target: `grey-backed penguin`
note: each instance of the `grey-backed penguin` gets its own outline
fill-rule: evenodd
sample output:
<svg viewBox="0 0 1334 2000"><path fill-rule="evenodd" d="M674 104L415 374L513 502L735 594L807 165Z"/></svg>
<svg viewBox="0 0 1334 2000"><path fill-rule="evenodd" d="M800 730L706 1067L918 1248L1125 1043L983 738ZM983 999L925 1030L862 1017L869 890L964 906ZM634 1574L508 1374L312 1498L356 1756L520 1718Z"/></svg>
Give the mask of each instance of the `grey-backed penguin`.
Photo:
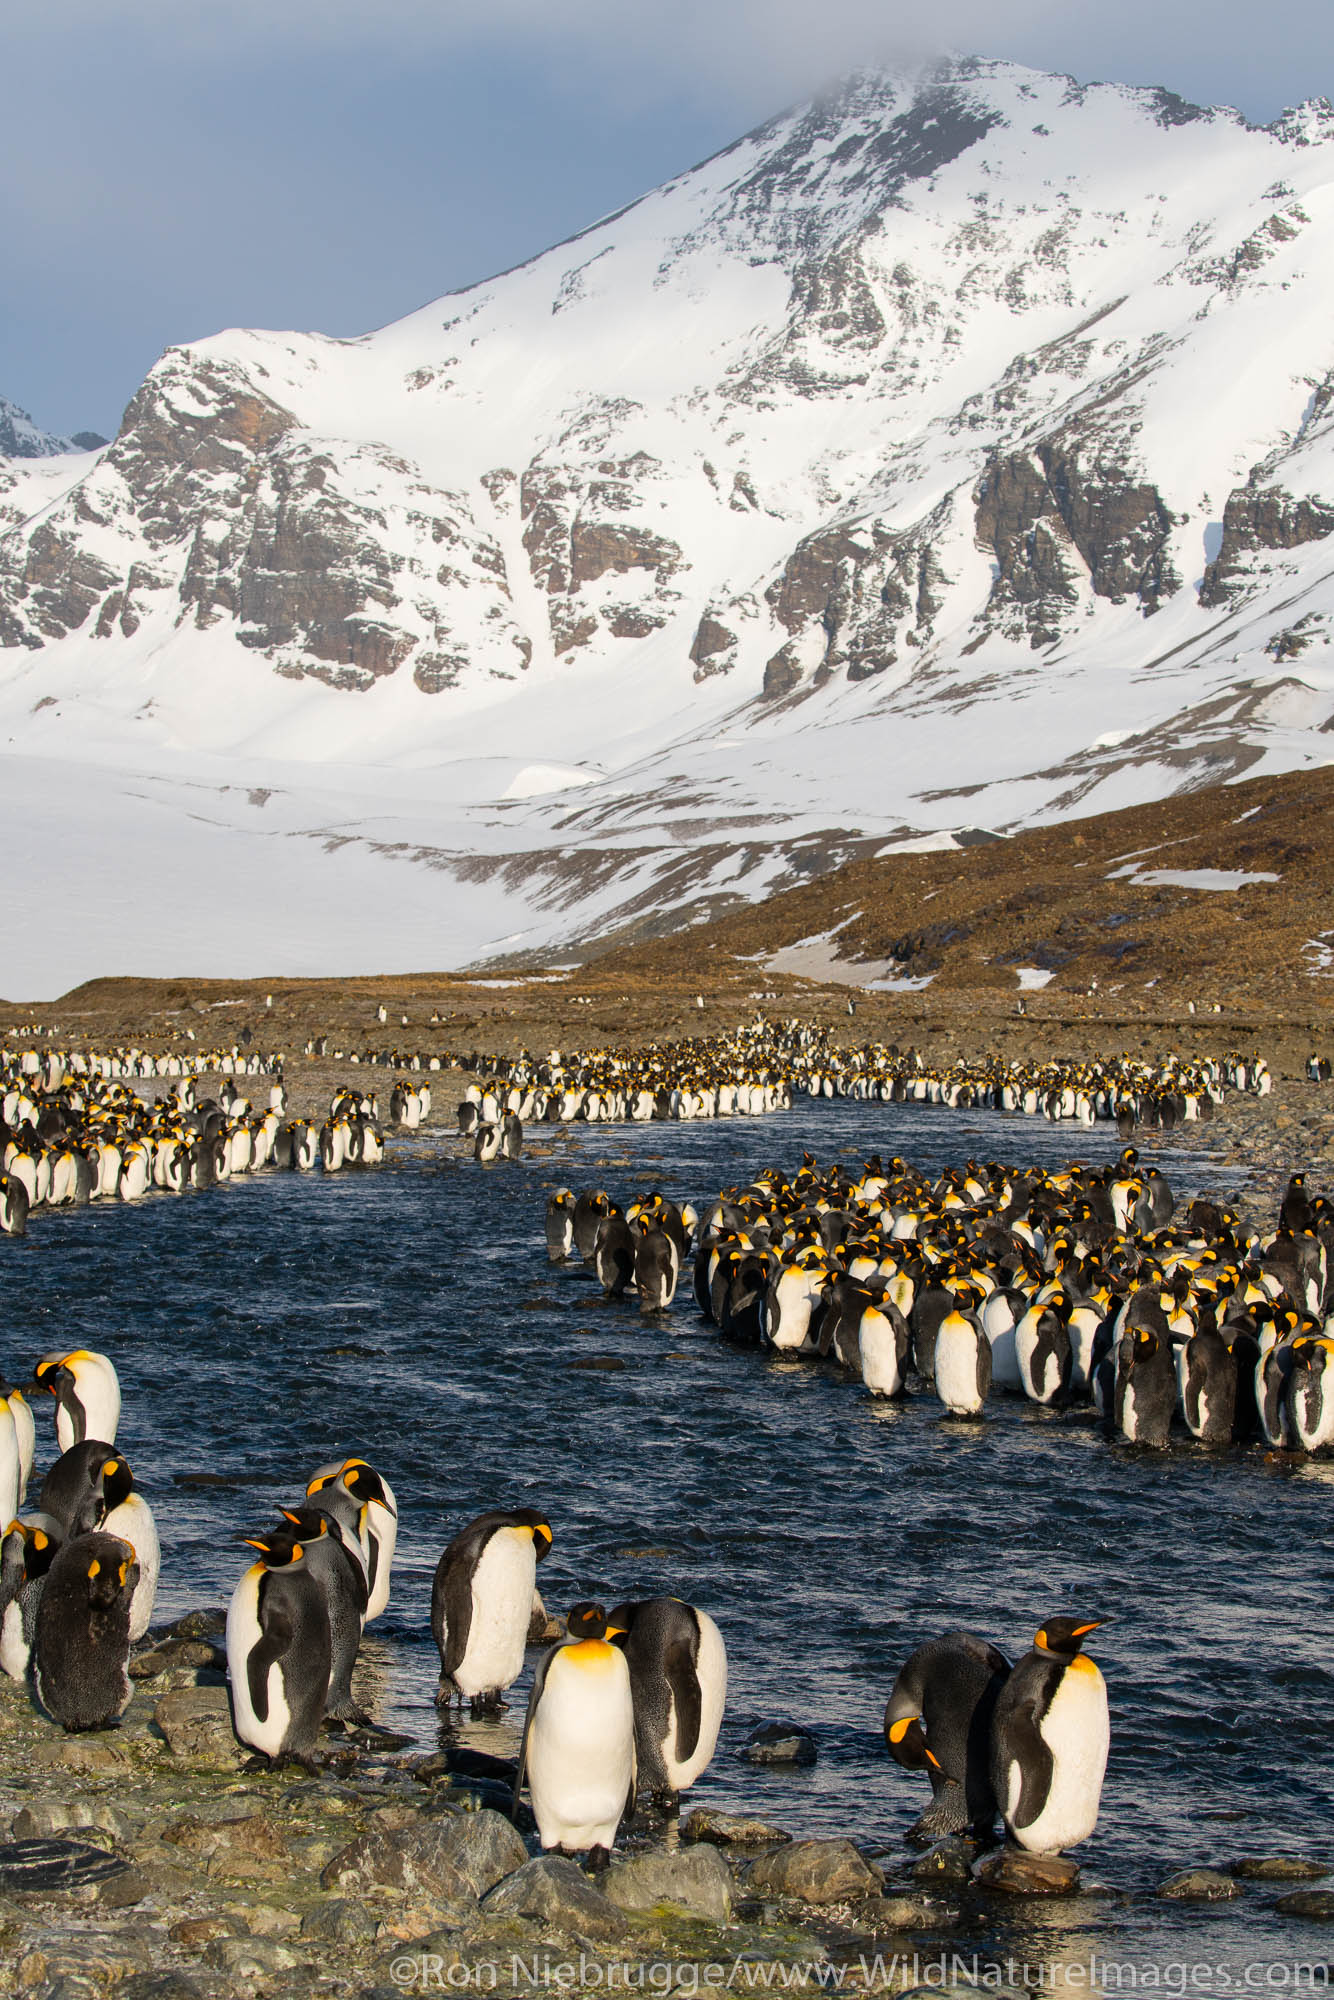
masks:
<svg viewBox="0 0 1334 2000"><path fill-rule="evenodd" d="M1047 1407L1064 1399L1071 1379L1073 1356L1068 1326L1073 1303L1067 1294L1057 1292L1041 1302L1034 1302L1015 1329L1015 1356L1023 1390L1028 1399Z"/></svg>
<svg viewBox="0 0 1334 2000"><path fill-rule="evenodd" d="M431 1624L442 1662L437 1704L445 1707L454 1698L468 1701L474 1711L500 1708L503 1693L521 1673L534 1596L536 1564L550 1551L553 1533L544 1515L528 1510L491 1510L476 1518L451 1541L440 1558L433 1583Z"/></svg>
<svg viewBox="0 0 1334 2000"><path fill-rule="evenodd" d="M15 1176L7 1173L0 1173L0 1233L18 1237L25 1236L30 1205L30 1196L27 1188L22 1181Z"/></svg>
<svg viewBox="0 0 1334 2000"><path fill-rule="evenodd" d="M360 1645L367 1601L367 1582L363 1566L333 1529L332 1519L313 1503L304 1508L282 1511L287 1527L265 1537L271 1552L283 1540L303 1545L305 1566L324 1589L329 1621L331 1655L330 1676L324 1711L327 1720L338 1725L369 1723L370 1717L357 1705L352 1690L352 1676Z"/></svg>
<svg viewBox="0 0 1334 2000"><path fill-rule="evenodd" d="M540 1663L529 1700L515 1788L516 1803L526 1775L542 1847L572 1854L587 1850L593 1867L605 1866L621 1820L633 1807L635 1787L635 1717L628 1660L615 1643L619 1631L599 1604L579 1603L567 1615L568 1640L550 1650Z"/></svg>
<svg viewBox="0 0 1334 2000"><path fill-rule="evenodd" d="M249 1540L261 1557L245 1571L233 1594L227 1615L226 1646L235 1733L240 1741L272 1765L289 1759L313 1771L313 1756L329 1690L332 1660L329 1614L323 1585L305 1563L304 1546L283 1534Z"/></svg>
<svg viewBox="0 0 1334 2000"><path fill-rule="evenodd" d="M1288 1410L1295 1443L1307 1451L1318 1450L1334 1442L1334 1339L1326 1337L1299 1338L1294 1344L1295 1355L1287 1383Z"/></svg>
<svg viewBox="0 0 1334 2000"><path fill-rule="evenodd" d="M96 1532L73 1538L60 1548L47 1575L36 1614L33 1644L34 1686L44 1709L69 1732L107 1728L116 1723L130 1702L131 1686L127 1671L130 1642L130 1607L138 1577L133 1548L119 1537Z"/></svg>
<svg viewBox="0 0 1334 2000"><path fill-rule="evenodd" d="M574 1255L574 1214L576 1198L572 1190L560 1187L548 1197L545 1214L545 1228L548 1259L554 1263L567 1261Z"/></svg>
<svg viewBox="0 0 1334 2000"><path fill-rule="evenodd" d="M608 1297L622 1298L634 1280L635 1256L634 1238L624 1218L618 1210L599 1224L594 1246L593 1263L598 1281Z"/></svg>
<svg viewBox="0 0 1334 2000"><path fill-rule="evenodd" d="M307 1498L334 1512L345 1526L352 1526L352 1508L366 1510L356 1516L356 1532L362 1548L367 1585L366 1624L382 1614L389 1600L392 1563L396 1549L398 1518L396 1496L386 1480L364 1459L353 1457L319 1468L307 1484Z"/></svg>
<svg viewBox="0 0 1334 2000"><path fill-rule="evenodd" d="M576 1199L573 1223L575 1246L578 1256L586 1262L591 1261L599 1227L608 1216L617 1212L609 1196L600 1189L580 1194Z"/></svg>
<svg viewBox="0 0 1334 2000"><path fill-rule="evenodd" d="M106 1356L84 1349L54 1351L40 1358L34 1370L35 1381L56 1399L55 1426L57 1443L61 1453L91 1437L114 1443L121 1410L120 1389L115 1367Z"/></svg>
<svg viewBox="0 0 1334 2000"><path fill-rule="evenodd" d="M991 1773L991 1725L997 1699L1011 1666L997 1647L968 1631L953 1631L918 1647L899 1671L886 1707L883 1726L889 1754L904 1770L926 1770L932 1790L932 1802L911 1829L907 1838L924 1844L969 1828L983 1836L992 1829L997 1808Z"/></svg>
<svg viewBox="0 0 1334 2000"><path fill-rule="evenodd" d="M478 1124L474 1139L473 1155L475 1160L485 1163L490 1163L500 1157L502 1140L500 1126L483 1122Z"/></svg>
<svg viewBox="0 0 1334 2000"><path fill-rule="evenodd" d="M35 1633L36 1615L47 1574L63 1540L60 1524L47 1514L35 1513L13 1520L0 1542L0 1670L16 1681L26 1681Z"/></svg>
<svg viewBox="0 0 1334 2000"><path fill-rule="evenodd" d="M1177 1397L1176 1369L1170 1337L1143 1326L1123 1331L1118 1347L1114 1413L1116 1427L1129 1441L1160 1447L1167 1445Z"/></svg>
<svg viewBox="0 0 1334 2000"><path fill-rule="evenodd" d="M1237 1414L1238 1360L1223 1333L1215 1327L1204 1327L1179 1346L1174 1354L1183 1419L1192 1435L1203 1442L1213 1444L1230 1442L1234 1436Z"/></svg>
<svg viewBox="0 0 1334 2000"><path fill-rule="evenodd" d="M1016 1664L997 1697L992 1726L992 1782L1006 1829L1016 1843L1030 1852L1059 1853L1089 1837L1096 1825L1110 1739L1107 1687L1097 1666L1080 1652L1084 1639L1105 1620L1061 1617L1048 1619L1035 1636L1033 1648Z"/></svg>
<svg viewBox="0 0 1334 2000"><path fill-rule="evenodd" d="M676 1811L680 1793L695 1782L712 1760L724 1710L727 1684L726 1649L715 1621L705 1612L674 1598L662 1597L618 1606L609 1614L608 1629L616 1631L629 1666L634 1715L638 1782L665 1810Z"/></svg>

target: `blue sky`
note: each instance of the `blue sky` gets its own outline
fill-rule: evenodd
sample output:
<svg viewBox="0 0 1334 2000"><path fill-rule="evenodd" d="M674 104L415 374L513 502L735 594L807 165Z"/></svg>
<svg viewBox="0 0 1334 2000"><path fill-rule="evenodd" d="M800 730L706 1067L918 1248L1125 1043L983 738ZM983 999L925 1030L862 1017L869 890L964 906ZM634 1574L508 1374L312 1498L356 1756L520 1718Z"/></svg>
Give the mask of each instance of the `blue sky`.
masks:
<svg viewBox="0 0 1334 2000"><path fill-rule="evenodd" d="M41 11L4 0L6 84L0 158L7 309L0 321L0 390L51 430L115 430L122 408L163 347L240 323L358 333L520 260L641 193L857 63L930 53L908 21L929 12L936 43L1100 79L1161 83L1201 102L1231 102L1259 121L1310 95L1334 95L1334 9L1329 0L1120 0L934 0L930 10L862 0L377 0L102 0L46 0Z"/></svg>

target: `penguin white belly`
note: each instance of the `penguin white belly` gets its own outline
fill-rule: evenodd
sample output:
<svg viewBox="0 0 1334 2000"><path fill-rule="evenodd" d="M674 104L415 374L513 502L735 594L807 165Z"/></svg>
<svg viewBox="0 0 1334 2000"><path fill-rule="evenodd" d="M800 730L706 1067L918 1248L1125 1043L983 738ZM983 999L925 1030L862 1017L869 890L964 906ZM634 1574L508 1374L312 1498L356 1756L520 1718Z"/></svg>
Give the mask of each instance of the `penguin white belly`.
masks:
<svg viewBox="0 0 1334 2000"><path fill-rule="evenodd" d="M983 1403L978 1391L977 1346L970 1327L957 1331L945 1325L938 1334L935 1349L935 1382L937 1394L946 1409L956 1414L974 1415L980 1412Z"/></svg>
<svg viewBox="0 0 1334 2000"><path fill-rule="evenodd" d="M1052 1773L1047 1798L1036 1818L1027 1827L1013 1827L1012 1813L1017 1803L1018 1766L1011 1765L1009 1813L1015 1840L1031 1853L1058 1853L1089 1838L1096 1825L1109 1747L1110 1731L1106 1684L1097 1666L1081 1654L1067 1668L1038 1730L1052 1757Z"/></svg>
<svg viewBox="0 0 1334 2000"><path fill-rule="evenodd" d="M634 1725L629 1673L624 1654L600 1641L559 1647L548 1668L528 1738L527 1768L531 1799L543 1848L561 1847L575 1851L597 1846L611 1847L628 1797L634 1770Z"/></svg>
<svg viewBox="0 0 1334 2000"><path fill-rule="evenodd" d="M103 1532L119 1536L133 1547L140 1571L140 1578L131 1598L129 1626L131 1642L138 1640L147 1630L152 1618L160 1568L160 1543L152 1511L141 1495L132 1491L127 1499L108 1513L103 1524Z"/></svg>
<svg viewBox="0 0 1334 2000"><path fill-rule="evenodd" d="M384 1490L391 1505L387 1507L377 1500L369 1502L368 1529L374 1549L374 1583L370 1591L365 1618L365 1623L380 1615L386 1607L389 1599L392 1562L396 1547L397 1517L392 1509L396 1504L391 1490L385 1482Z"/></svg>
<svg viewBox="0 0 1334 2000"><path fill-rule="evenodd" d="M536 1559L530 1534L501 1528L488 1541L472 1577L472 1614L465 1651L453 1678L461 1693L468 1698L509 1687L522 1671L526 1638L535 1586Z"/></svg>
<svg viewBox="0 0 1334 2000"><path fill-rule="evenodd" d="M675 1702L670 1700L667 1739L661 1747L670 1787L677 1791L688 1789L707 1768L715 1750L725 1705L727 1682L727 1662L725 1648L719 1629L708 1614L697 1610L699 1641L695 1670L700 1696L700 1723L698 1740L693 1755L679 1762L674 1754L676 1739Z"/></svg>
<svg viewBox="0 0 1334 2000"><path fill-rule="evenodd" d="M859 1327L859 1349L864 1386L874 1395L895 1396L902 1386L898 1360L897 1340L893 1324L885 1314L869 1309L863 1315Z"/></svg>
<svg viewBox="0 0 1334 2000"><path fill-rule="evenodd" d="M241 1577L229 1606L226 1631L226 1649L235 1728L239 1740L270 1757L280 1754L290 1719L279 1663L274 1662L268 1674L268 1713L263 1723L258 1719L250 1699L248 1659L261 1637L258 1614L258 1590L265 1569L256 1564Z"/></svg>
<svg viewBox="0 0 1334 2000"><path fill-rule="evenodd" d="M0 1402L0 1516L0 1533L15 1519L19 1509L21 1488L23 1483L19 1438L12 1411L7 1402Z"/></svg>
<svg viewBox="0 0 1334 2000"><path fill-rule="evenodd" d="M15 1598L6 1608L0 1626L0 1669L13 1680L23 1682L26 1678L29 1656L29 1645L23 1629L22 1608Z"/></svg>

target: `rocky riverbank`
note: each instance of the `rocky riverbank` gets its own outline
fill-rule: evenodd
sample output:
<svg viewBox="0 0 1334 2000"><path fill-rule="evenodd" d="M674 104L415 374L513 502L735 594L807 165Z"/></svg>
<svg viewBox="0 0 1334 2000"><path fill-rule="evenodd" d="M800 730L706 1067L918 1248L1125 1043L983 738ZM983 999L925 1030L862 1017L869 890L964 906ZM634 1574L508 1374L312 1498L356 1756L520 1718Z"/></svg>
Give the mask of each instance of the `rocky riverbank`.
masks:
<svg viewBox="0 0 1334 2000"><path fill-rule="evenodd" d="M1084 1880L1071 1860L1025 1858L1003 1848L979 1859L964 1841L945 1841L928 1853L866 1853L851 1839L804 1840L766 1823L696 1809L673 1831L636 1823L606 1874L594 1880L568 1860L541 1856L495 1780L450 1773L446 1758L352 1746L330 1749L321 1774L249 1772L232 1734L214 1611L183 1618L135 1659L136 1698L117 1732L67 1737L35 1711L21 1688L0 1687L0 1991L51 2000L239 2000L239 1996L347 1995L382 2000L395 1993L739 1990L831 1982L837 1967L843 1991L902 1989L952 1951L1003 1953L1006 1930L1025 1909L1057 1924L1069 1962L1072 1934L1095 1949L1099 1916L1128 1898ZM1251 1901L1261 1911L1321 1922L1334 1918L1324 1865L1302 1857L1246 1856L1223 1867L1167 1870L1156 1896L1176 1904Z"/></svg>

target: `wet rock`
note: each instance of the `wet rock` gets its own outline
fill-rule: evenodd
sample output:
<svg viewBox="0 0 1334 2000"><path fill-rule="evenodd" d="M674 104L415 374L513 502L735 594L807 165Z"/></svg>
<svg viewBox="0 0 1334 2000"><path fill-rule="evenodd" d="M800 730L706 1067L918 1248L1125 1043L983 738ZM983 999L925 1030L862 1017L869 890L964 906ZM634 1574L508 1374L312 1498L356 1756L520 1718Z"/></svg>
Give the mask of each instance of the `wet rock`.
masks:
<svg viewBox="0 0 1334 2000"><path fill-rule="evenodd" d="M1155 1894L1161 1899L1200 1902L1213 1902L1234 1899L1242 1893L1238 1884L1232 1877L1210 1868L1199 1868L1175 1873L1160 1884Z"/></svg>
<svg viewBox="0 0 1334 2000"><path fill-rule="evenodd" d="M48 1838L74 1831L99 1831L121 1842L132 1837L133 1829L126 1815L114 1806L98 1799L78 1799L70 1801L41 1800L23 1808L16 1814L11 1827L11 1838L21 1842Z"/></svg>
<svg viewBox="0 0 1334 2000"><path fill-rule="evenodd" d="M233 1733L229 1698L225 1687L210 1686L172 1691L157 1701L153 1714L155 1725L174 1756L236 1768L245 1756Z"/></svg>
<svg viewBox="0 0 1334 2000"><path fill-rule="evenodd" d="M729 1922L732 1908L732 1872L715 1846L697 1845L678 1852L657 1851L638 1855L615 1864L604 1877L602 1886L608 1899L624 1911L649 1911L665 1905L720 1925Z"/></svg>
<svg viewBox="0 0 1334 2000"><path fill-rule="evenodd" d="M598 1355L577 1358L567 1364L570 1369L605 1372L617 1372L623 1370L626 1364L623 1360L615 1356Z"/></svg>
<svg viewBox="0 0 1334 2000"><path fill-rule="evenodd" d="M792 1724L775 1722L757 1728L738 1752L740 1759L755 1764L788 1764L802 1766L814 1765L817 1758L816 1744L809 1733Z"/></svg>
<svg viewBox="0 0 1334 2000"><path fill-rule="evenodd" d="M231 1917L220 1914L211 1914L200 1917L180 1919L169 1927L168 1937L186 1950L200 1952L209 1944L219 1938L237 1935L241 1928Z"/></svg>
<svg viewBox="0 0 1334 2000"><path fill-rule="evenodd" d="M129 1678L135 1682L154 1680L170 1674L182 1676L177 1685L193 1685L201 1671L217 1674L225 1674L225 1654L206 1640L185 1638L165 1641L131 1658L128 1667Z"/></svg>
<svg viewBox="0 0 1334 2000"><path fill-rule="evenodd" d="M99 1907L110 1910L128 1909L134 1907L156 1891L156 1884L151 1872L128 1866L124 1866L98 1883L96 1898Z"/></svg>
<svg viewBox="0 0 1334 2000"><path fill-rule="evenodd" d="M249 1937L225 1937L214 1940L207 1948L204 1955L208 1962L242 1983L262 1983L281 1973L291 1971L301 1963L297 1954L286 1946L272 1940Z"/></svg>
<svg viewBox="0 0 1334 2000"><path fill-rule="evenodd" d="M879 1891L883 1879L848 1839L797 1840L750 1863L744 1878L746 1890L788 1897L815 1904L824 1904L860 1898Z"/></svg>
<svg viewBox="0 0 1334 2000"><path fill-rule="evenodd" d="M958 1917L957 1905L934 1903L926 1899L897 1895L885 1895L877 1903L866 1906L868 1916L877 1928L885 1927L898 1930L927 1930L945 1927L956 1922Z"/></svg>
<svg viewBox="0 0 1334 2000"><path fill-rule="evenodd" d="M1313 1921L1334 1922L1334 1892L1323 1890L1301 1890L1288 1893L1277 1898L1275 1908L1279 1913Z"/></svg>
<svg viewBox="0 0 1334 2000"><path fill-rule="evenodd" d="M1080 1866L1064 1856L1031 1854L1017 1848L1007 1846L985 1857L976 1868L974 1878L979 1884L994 1891L1023 1896L1053 1896L1073 1893L1079 1882Z"/></svg>
<svg viewBox="0 0 1334 2000"><path fill-rule="evenodd" d="M1229 1872L1243 1879L1263 1881L1299 1881L1320 1879L1330 1873L1329 1866L1302 1858L1289 1856L1271 1856L1267 1857L1244 1857L1229 1864Z"/></svg>
<svg viewBox="0 0 1334 2000"><path fill-rule="evenodd" d="M94 1937L46 1937L23 1954L17 1965L17 1985L19 1992L48 1991L67 1981L75 1993L104 1992L151 1965L150 1949L143 1939L129 1935Z"/></svg>
<svg viewBox="0 0 1334 2000"><path fill-rule="evenodd" d="M125 1865L99 1847L63 1839L36 1839L0 1845L0 1893L33 1893L62 1891L103 1882L110 1876L123 1870Z"/></svg>
<svg viewBox="0 0 1334 2000"><path fill-rule="evenodd" d="M564 1622L551 1616L546 1607L540 1593L534 1590L533 1599L526 1645L531 1646L556 1643L565 1636Z"/></svg>
<svg viewBox="0 0 1334 2000"><path fill-rule="evenodd" d="M463 1814L448 1824L440 1849L464 1880L473 1896L480 1898L497 1883L523 1865L528 1858L526 1844L510 1822L495 1811L485 1809Z"/></svg>
<svg viewBox="0 0 1334 2000"><path fill-rule="evenodd" d="M971 1880L974 1857L974 1850L969 1843L956 1837L949 1837L938 1842L914 1864L910 1872L915 1881L961 1885Z"/></svg>
<svg viewBox="0 0 1334 2000"><path fill-rule="evenodd" d="M353 1946L373 1940L377 1931L376 1922L364 1904L356 1899L336 1897L318 1905L306 1914L300 1925L302 1937L329 1943Z"/></svg>
<svg viewBox="0 0 1334 2000"><path fill-rule="evenodd" d="M184 1615L160 1635L154 1635L155 1639L174 1640L209 1639L226 1634L227 1611L222 1607L208 1607L194 1610Z"/></svg>
<svg viewBox="0 0 1334 2000"><path fill-rule="evenodd" d="M252 1936L275 1937L291 1937L301 1929L301 1920L296 1912L266 1903L232 1900L223 1905L223 1914L234 1923L238 1929Z"/></svg>
<svg viewBox="0 0 1334 2000"><path fill-rule="evenodd" d="M166 1970L133 1975L116 1988L116 2000L202 2000L201 1989L196 1982L180 1971Z"/></svg>
<svg viewBox="0 0 1334 2000"><path fill-rule="evenodd" d="M628 1932L627 1920L611 1901L566 1857L543 1855L525 1863L491 1890L481 1903L487 1916L513 1916L541 1923L544 1929L555 1928L595 1939L619 1939Z"/></svg>
<svg viewBox="0 0 1334 2000"><path fill-rule="evenodd" d="M56 1743L39 1744L28 1754L31 1768L43 1771L79 1772L86 1775L99 1776L126 1772L132 1763L132 1752L125 1741L76 1734Z"/></svg>
<svg viewBox="0 0 1334 2000"><path fill-rule="evenodd" d="M291 1852L288 1842L264 1814L254 1814L235 1819L205 1820L187 1815L170 1824L159 1836L164 1844L175 1846L208 1862L217 1862L226 1868L239 1863L259 1863L267 1865L288 1860Z"/></svg>
<svg viewBox="0 0 1334 2000"><path fill-rule="evenodd" d="M367 1831L336 1853L320 1873L323 1886L352 1897L383 1888L392 1888L450 1903L475 1901L471 1886L454 1857L454 1821L411 1814L405 1825L386 1824L390 1815L381 1815Z"/></svg>
<svg viewBox="0 0 1334 2000"><path fill-rule="evenodd" d="M681 1838L688 1842L708 1841L715 1844L754 1847L775 1845L789 1842L792 1837L786 1830L761 1820L704 1809L694 1809L681 1825Z"/></svg>

